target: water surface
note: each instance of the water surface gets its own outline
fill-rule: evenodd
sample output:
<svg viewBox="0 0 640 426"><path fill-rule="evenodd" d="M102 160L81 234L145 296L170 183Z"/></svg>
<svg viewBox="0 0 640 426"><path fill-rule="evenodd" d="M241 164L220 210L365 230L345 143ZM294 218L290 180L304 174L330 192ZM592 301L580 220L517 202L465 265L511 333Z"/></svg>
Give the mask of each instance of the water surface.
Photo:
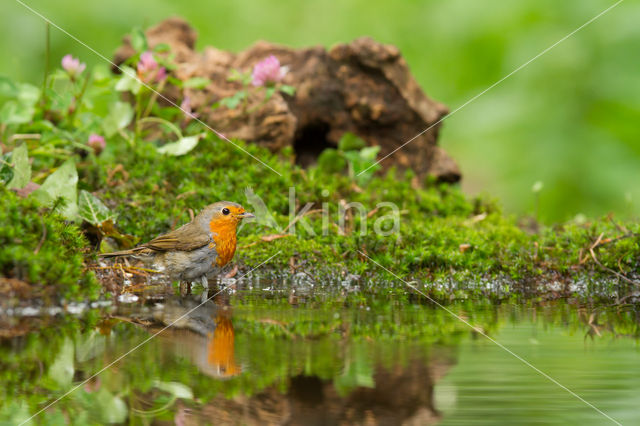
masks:
<svg viewBox="0 0 640 426"><path fill-rule="evenodd" d="M448 308L474 326L474 330L439 307L407 294L367 296L353 293L327 297L269 292L260 287L219 296L199 307L201 296L162 297L90 311L81 317L2 317L0 355L0 419L17 425L66 393L65 397L31 420L32 424L306 424L612 424L608 418L567 391L564 386L622 424L640 423L640 388L639 313L634 305L612 307L566 302L467 301L448 304ZM483 332L561 384L554 383L510 353L483 336Z"/></svg>

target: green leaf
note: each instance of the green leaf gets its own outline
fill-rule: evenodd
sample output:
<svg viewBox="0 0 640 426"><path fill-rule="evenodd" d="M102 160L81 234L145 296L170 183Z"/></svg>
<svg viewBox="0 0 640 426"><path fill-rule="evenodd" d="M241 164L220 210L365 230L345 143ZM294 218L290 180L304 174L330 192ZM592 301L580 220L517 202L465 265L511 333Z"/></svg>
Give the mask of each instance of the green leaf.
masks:
<svg viewBox="0 0 640 426"><path fill-rule="evenodd" d="M226 106L227 108L231 109L235 109L245 97L247 93L246 91L242 90L237 92L232 96L224 98L219 101L220 105Z"/></svg>
<svg viewBox="0 0 640 426"><path fill-rule="evenodd" d="M264 100L265 102L269 100L272 97L276 90L276 87L274 86L270 87L267 87L265 93Z"/></svg>
<svg viewBox="0 0 640 426"><path fill-rule="evenodd" d="M80 218L81 218L95 226L99 225L105 221L116 218L105 205L96 197L86 190L81 190L79 193L79 200L78 205Z"/></svg>
<svg viewBox="0 0 640 426"><path fill-rule="evenodd" d="M75 346L75 357L78 362L82 363L94 358L103 353L106 347L106 337L96 330L92 330L76 341Z"/></svg>
<svg viewBox="0 0 640 426"><path fill-rule="evenodd" d="M131 44L134 49L138 52L143 52L149 49L148 44L147 38L143 30L139 28L133 28L131 35Z"/></svg>
<svg viewBox="0 0 640 426"><path fill-rule="evenodd" d="M40 89L35 86L25 83L16 84L3 77L0 80L0 102L2 106L0 109L0 122L7 124L21 124L31 122L35 113L35 105L40 97Z"/></svg>
<svg viewBox="0 0 640 426"><path fill-rule="evenodd" d="M187 399L193 399L193 393L191 389L187 386L181 383L177 382L165 382L156 380L153 384L157 389L164 391L171 394L176 398Z"/></svg>
<svg viewBox="0 0 640 426"><path fill-rule="evenodd" d="M108 115L104 119L102 123L102 127L107 137L110 137L117 133L128 126L133 118L134 112L133 108L129 103L117 101L110 106Z"/></svg>
<svg viewBox="0 0 640 426"><path fill-rule="evenodd" d="M209 85L211 82L208 78L200 77L193 77L183 82L182 86L185 88L202 89Z"/></svg>
<svg viewBox="0 0 640 426"><path fill-rule="evenodd" d="M107 424L122 423L126 420L128 412L127 406L121 398L114 395L104 387L102 387L96 392L95 399L97 411L100 415L101 422Z"/></svg>
<svg viewBox="0 0 640 426"><path fill-rule="evenodd" d="M114 77L109 67L104 64L98 64L92 68L91 73L91 78L94 83L110 83Z"/></svg>
<svg viewBox="0 0 640 426"><path fill-rule="evenodd" d="M369 181L377 170L380 169L380 165L376 163L377 154L380 150L380 146L375 146L371 147L366 147L359 151L348 151L343 153L348 162L349 168L349 174L358 184L363 185Z"/></svg>
<svg viewBox="0 0 640 426"><path fill-rule="evenodd" d="M18 88L15 83L8 78L9 77L0 76L0 101L8 99L15 99L18 94Z"/></svg>
<svg viewBox="0 0 640 426"><path fill-rule="evenodd" d="M0 122L6 124L23 124L31 121L35 113L35 108L32 106L22 104L16 100L11 100L4 103L0 109Z"/></svg>
<svg viewBox="0 0 640 426"><path fill-rule="evenodd" d="M65 339L58 353L54 362L49 367L48 375L52 380L65 389L71 385L74 373L74 345L70 338L65 338Z"/></svg>
<svg viewBox="0 0 640 426"><path fill-rule="evenodd" d="M8 420L8 425L9 424L30 426L34 424L29 411L29 406L26 400L18 401L5 402L0 408L0 418L4 421ZM1 424L7 424L7 423L0 423Z"/></svg>
<svg viewBox="0 0 640 426"><path fill-rule="evenodd" d="M242 82L241 83L245 86L252 82L252 75L251 71L243 73L236 69L232 69L230 76L226 80L231 82L236 81Z"/></svg>
<svg viewBox="0 0 640 426"><path fill-rule="evenodd" d="M369 146L371 147L366 147L360 150L360 156L363 161L369 163L375 163L375 161L377 157L378 152L380 151L380 147L378 146Z"/></svg>
<svg viewBox="0 0 640 426"><path fill-rule="evenodd" d="M343 152L354 150L359 150L366 147L366 142L362 139L354 134L350 132L345 132L338 144L338 149Z"/></svg>
<svg viewBox="0 0 640 426"><path fill-rule="evenodd" d="M6 183L12 180L14 172L10 162L12 156L11 152L0 155L0 183Z"/></svg>
<svg viewBox="0 0 640 426"><path fill-rule="evenodd" d="M0 101L11 99L19 100L21 102L32 105L40 98L40 89L33 85L26 83L15 83L6 77L0 77Z"/></svg>
<svg viewBox="0 0 640 426"><path fill-rule="evenodd" d="M170 45L166 43L158 43L153 49L154 52L162 53L163 52L169 52L171 49Z"/></svg>
<svg viewBox="0 0 640 426"><path fill-rule="evenodd" d="M12 159L11 163L13 167L13 177L8 184L8 188L16 188L18 189L23 188L31 181L31 165L29 164L27 144L25 142L13 150Z"/></svg>
<svg viewBox="0 0 640 426"><path fill-rule="evenodd" d="M66 219L76 219L78 214L77 197L77 188L78 176L74 160L71 158L47 178L40 188L39 188L31 194L42 206L51 207L58 198L62 198L66 201L66 205L61 213Z"/></svg>
<svg viewBox="0 0 640 426"><path fill-rule="evenodd" d="M244 192L247 203L251 206L251 210L254 214L256 218L256 222L261 225L275 229L280 233L284 232L282 228L277 222L260 196L255 193L251 187L247 187Z"/></svg>
<svg viewBox="0 0 640 426"><path fill-rule="evenodd" d="M47 414L47 419L46 423L50 426L67 426L69 423L68 418L59 407L53 407ZM79 419L75 418L73 419L76 421ZM80 422L75 424L81 424Z"/></svg>
<svg viewBox="0 0 640 426"><path fill-rule="evenodd" d="M134 94L136 94L140 91L141 83L137 77L136 71L132 68L127 66L121 66L122 75L118 81L115 86L115 90L123 92L128 91Z"/></svg>
<svg viewBox="0 0 640 426"><path fill-rule="evenodd" d="M228 78L227 77L227 81L239 81L241 80L243 75L240 71L236 69L232 69Z"/></svg>
<svg viewBox="0 0 640 426"><path fill-rule="evenodd" d="M39 88L30 84L26 83L17 83L18 91L17 98L21 103L25 105L34 106L39 99L41 92Z"/></svg>
<svg viewBox="0 0 640 426"><path fill-rule="evenodd" d="M292 86L288 85L281 85L279 88L280 91L290 96L294 96L296 91L296 88Z"/></svg>
<svg viewBox="0 0 640 426"><path fill-rule="evenodd" d="M342 156L336 149L332 148L326 148L319 156L317 162L318 168L319 168L328 173L340 173L345 169L346 165L346 161Z"/></svg>
<svg viewBox="0 0 640 426"><path fill-rule="evenodd" d="M183 155L194 149L197 144L199 140L200 136L187 136L189 137L184 137L175 142L168 143L159 148L158 147L158 152L164 154L175 156Z"/></svg>

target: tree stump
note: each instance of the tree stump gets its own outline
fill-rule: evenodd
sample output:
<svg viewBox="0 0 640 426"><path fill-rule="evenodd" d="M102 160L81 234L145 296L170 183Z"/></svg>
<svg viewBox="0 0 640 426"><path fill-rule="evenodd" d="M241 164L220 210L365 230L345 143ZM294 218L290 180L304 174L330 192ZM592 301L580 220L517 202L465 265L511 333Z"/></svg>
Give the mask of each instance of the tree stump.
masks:
<svg viewBox="0 0 640 426"><path fill-rule="evenodd" d="M172 73L182 81L194 77L206 77L212 82L204 89L184 89L182 94L177 87L166 87L164 95L179 104L185 96L189 97L193 110L198 111L200 119L226 136L260 144L274 151L290 146L294 149L297 164L311 166L324 149L336 146L345 132L354 133L370 144L381 147L379 159L408 143L381 163L383 170L395 165L400 170L411 168L421 179L429 175L440 181L457 182L462 177L457 164L437 143L440 119L448 113L446 106L427 97L411 74L406 62L395 46L382 44L365 37L346 44L339 44L328 50L322 47L296 49L261 41L237 54L207 46L201 53L195 51L196 32L182 19L170 18L145 32L151 47L161 43L170 45L177 67ZM240 109L212 108L215 103L241 89L240 83L227 81L232 69L246 71L271 54L275 56L290 69L282 82L297 88L294 96L276 92L266 103L251 114L245 116ZM115 63L119 64L135 53L126 36L124 42L115 55Z"/></svg>

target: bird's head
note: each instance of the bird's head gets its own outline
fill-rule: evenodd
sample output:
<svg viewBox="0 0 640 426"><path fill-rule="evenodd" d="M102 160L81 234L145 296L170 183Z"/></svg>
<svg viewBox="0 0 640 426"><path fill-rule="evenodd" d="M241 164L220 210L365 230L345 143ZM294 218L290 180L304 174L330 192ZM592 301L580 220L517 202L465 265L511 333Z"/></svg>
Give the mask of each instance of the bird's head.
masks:
<svg viewBox="0 0 640 426"><path fill-rule="evenodd" d="M248 212L239 204L227 201L220 201L206 207L198 214L194 220L205 229L218 234L232 231L235 233L237 227L243 219L256 217Z"/></svg>

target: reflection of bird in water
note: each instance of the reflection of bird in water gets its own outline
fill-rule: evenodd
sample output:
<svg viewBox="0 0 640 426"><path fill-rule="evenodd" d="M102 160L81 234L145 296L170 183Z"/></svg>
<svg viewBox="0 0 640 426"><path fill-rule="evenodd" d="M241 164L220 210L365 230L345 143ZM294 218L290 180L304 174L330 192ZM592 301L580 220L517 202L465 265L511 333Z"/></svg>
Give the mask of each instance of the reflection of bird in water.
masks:
<svg viewBox="0 0 640 426"><path fill-rule="evenodd" d="M198 369L202 373L215 378L230 378L241 373L243 368L235 362L235 336L230 314L224 307L210 301L194 309L199 303L196 298L187 298L167 299L163 308L154 313L153 317L154 321L165 326L171 324L192 309L194 310L158 335L159 339L165 343L167 348L179 356L189 359Z"/></svg>
<svg viewBox="0 0 640 426"><path fill-rule="evenodd" d="M232 322L228 316L219 314L216 319L216 327L209 341L207 350L208 354L207 365L217 368L220 376L229 377L234 376L241 373L241 367L235 363L235 336Z"/></svg>

